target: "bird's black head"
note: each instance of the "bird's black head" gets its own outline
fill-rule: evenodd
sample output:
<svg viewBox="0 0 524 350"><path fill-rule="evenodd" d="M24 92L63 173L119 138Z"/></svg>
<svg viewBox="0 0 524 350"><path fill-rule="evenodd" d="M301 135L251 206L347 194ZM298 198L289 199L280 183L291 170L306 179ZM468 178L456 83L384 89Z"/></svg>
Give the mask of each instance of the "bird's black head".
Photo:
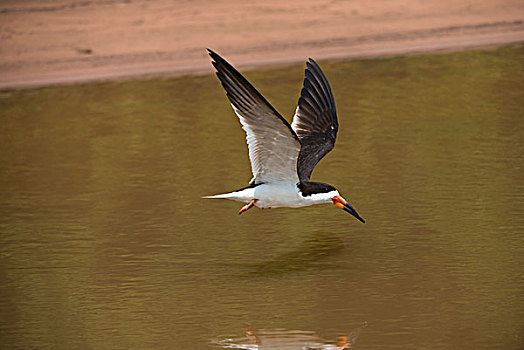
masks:
<svg viewBox="0 0 524 350"><path fill-rule="evenodd" d="M303 196L307 197L310 196L317 194L326 193L337 191L335 187L325 183L313 182L302 182L298 184L298 187Z"/></svg>
<svg viewBox="0 0 524 350"><path fill-rule="evenodd" d="M365 223L365 221L351 205L341 196L334 186L328 184L315 182L305 182L297 185L301 193L304 197L308 197L318 203L327 203L332 202L336 206L340 208L349 213L363 223Z"/></svg>

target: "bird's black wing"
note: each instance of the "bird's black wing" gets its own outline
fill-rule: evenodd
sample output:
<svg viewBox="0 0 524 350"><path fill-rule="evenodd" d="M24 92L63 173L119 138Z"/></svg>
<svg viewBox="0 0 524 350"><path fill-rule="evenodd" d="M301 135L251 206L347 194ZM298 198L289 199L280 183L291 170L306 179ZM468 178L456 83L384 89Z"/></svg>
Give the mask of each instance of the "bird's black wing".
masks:
<svg viewBox="0 0 524 350"><path fill-rule="evenodd" d="M253 176L250 184L282 182L298 182L297 160L301 145L297 136L289 124L269 103L236 69L216 53L208 49L218 76L225 90L235 112L239 118L243 128L245 130Z"/></svg>
<svg viewBox="0 0 524 350"><path fill-rule="evenodd" d="M297 166L298 175L301 182L308 181L315 166L326 154L334 148L338 128L338 124L334 98L329 84L324 74L317 63L311 57L306 64L305 77L298 104L291 126L299 138L301 145Z"/></svg>

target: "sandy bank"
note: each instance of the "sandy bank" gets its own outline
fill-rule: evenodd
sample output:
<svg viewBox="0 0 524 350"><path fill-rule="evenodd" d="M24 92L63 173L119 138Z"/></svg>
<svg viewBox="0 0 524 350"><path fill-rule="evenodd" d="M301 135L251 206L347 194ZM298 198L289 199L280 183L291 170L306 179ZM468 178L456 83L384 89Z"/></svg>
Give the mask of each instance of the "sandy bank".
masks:
<svg viewBox="0 0 524 350"><path fill-rule="evenodd" d="M521 0L433 1L404 0L376 1L327 1L321 0L245 2L237 0L220 1L118 0L69 1L63 0L22 1L0 1L0 88L15 88L147 76L159 76L212 71L205 51L206 47L213 48L241 67L280 64L302 61L309 57L324 59L356 58L473 48L524 42L524 4Z"/></svg>

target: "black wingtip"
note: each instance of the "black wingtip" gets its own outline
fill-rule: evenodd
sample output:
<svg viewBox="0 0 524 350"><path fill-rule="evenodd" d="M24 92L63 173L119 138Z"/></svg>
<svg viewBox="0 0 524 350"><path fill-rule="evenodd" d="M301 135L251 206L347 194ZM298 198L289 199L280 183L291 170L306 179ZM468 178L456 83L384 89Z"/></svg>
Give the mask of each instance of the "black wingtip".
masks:
<svg viewBox="0 0 524 350"><path fill-rule="evenodd" d="M217 70L217 74L218 74L225 69L227 70L236 71L236 70L233 66L217 53L212 50L208 48L207 49L208 53L212 59L212 63L216 70ZM237 72L239 75L241 74Z"/></svg>
<svg viewBox="0 0 524 350"><path fill-rule="evenodd" d="M213 61L213 65L217 68L216 64L223 64L227 66L230 65L228 62L217 53L214 51L208 48L207 49L208 53L211 58Z"/></svg>
<svg viewBox="0 0 524 350"><path fill-rule="evenodd" d="M307 69L317 71L317 73L323 74L322 70L319 65L314 59L310 58L309 57L307 64L306 62ZM327 81L327 78L326 79Z"/></svg>
<svg viewBox="0 0 524 350"><path fill-rule="evenodd" d="M210 57L215 61L218 60L216 59L221 57L217 54L217 53L212 50L208 48L205 49L207 50Z"/></svg>
<svg viewBox="0 0 524 350"><path fill-rule="evenodd" d="M319 67L318 63L312 58L311 57L307 59L309 60L306 62L307 66L310 66Z"/></svg>
<svg viewBox="0 0 524 350"><path fill-rule="evenodd" d="M211 63L215 69L216 70L216 74L220 77L221 66L226 66L226 67L230 66L221 56L212 50L208 48L206 48L210 57L211 57Z"/></svg>

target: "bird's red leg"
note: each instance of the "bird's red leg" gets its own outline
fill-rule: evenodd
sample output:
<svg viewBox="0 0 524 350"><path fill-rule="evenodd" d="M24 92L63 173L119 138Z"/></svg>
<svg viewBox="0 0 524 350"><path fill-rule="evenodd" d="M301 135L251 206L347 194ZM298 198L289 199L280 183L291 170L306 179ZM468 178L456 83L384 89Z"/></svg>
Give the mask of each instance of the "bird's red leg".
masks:
<svg viewBox="0 0 524 350"><path fill-rule="evenodd" d="M253 207L254 205L258 200L259 199L254 199L246 205L242 207L238 214L239 215Z"/></svg>

